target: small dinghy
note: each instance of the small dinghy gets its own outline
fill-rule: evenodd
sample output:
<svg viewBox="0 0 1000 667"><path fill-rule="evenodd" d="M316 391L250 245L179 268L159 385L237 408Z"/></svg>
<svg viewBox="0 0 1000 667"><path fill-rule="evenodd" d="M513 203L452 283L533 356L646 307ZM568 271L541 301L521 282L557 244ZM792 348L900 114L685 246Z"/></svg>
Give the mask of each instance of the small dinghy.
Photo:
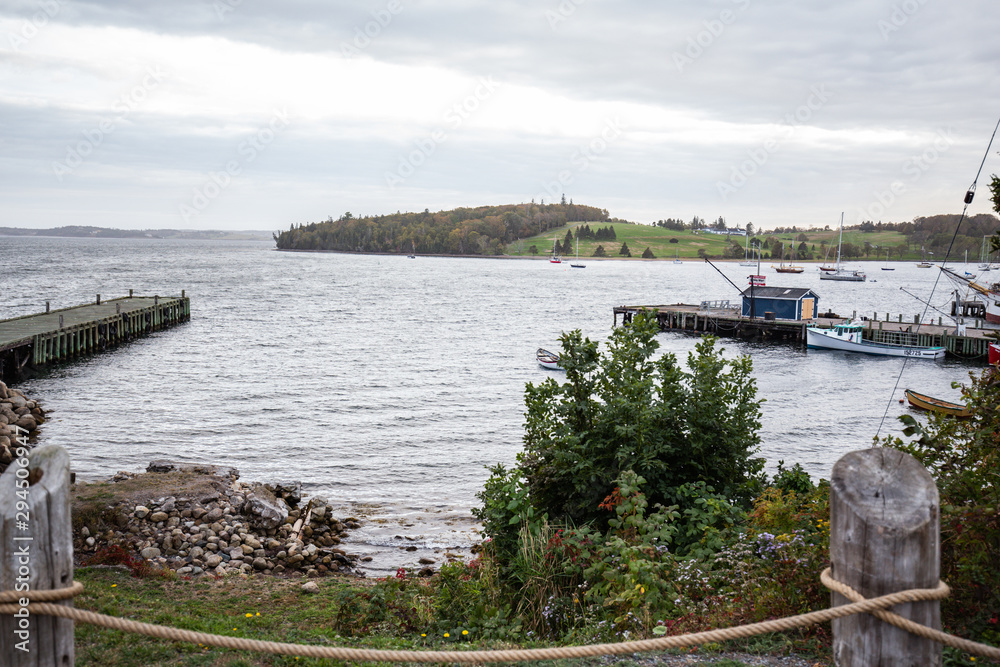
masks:
<svg viewBox="0 0 1000 667"><path fill-rule="evenodd" d="M550 370L563 370L559 364L559 355L539 347L535 355L540 366Z"/></svg>
<svg viewBox="0 0 1000 667"><path fill-rule="evenodd" d="M938 412L962 418L966 418L972 415L971 410L965 405L950 402L928 396L906 389L904 393L910 405L914 407L922 410Z"/></svg>

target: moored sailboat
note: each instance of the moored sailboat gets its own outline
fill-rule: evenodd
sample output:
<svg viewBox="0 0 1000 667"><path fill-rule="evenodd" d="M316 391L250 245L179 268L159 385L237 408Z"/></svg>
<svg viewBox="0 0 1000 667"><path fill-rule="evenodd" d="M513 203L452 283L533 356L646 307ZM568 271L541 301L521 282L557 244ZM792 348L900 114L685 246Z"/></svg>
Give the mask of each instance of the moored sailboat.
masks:
<svg viewBox="0 0 1000 667"><path fill-rule="evenodd" d="M576 247L576 261L570 264L572 268L586 268L586 265L579 262L579 229L577 230Z"/></svg>
<svg viewBox="0 0 1000 667"><path fill-rule="evenodd" d="M838 243L838 247L835 270L832 272L824 272L819 279L826 280L844 281L855 282L864 282L866 279L866 274L858 270L841 269L841 257L843 230L843 223L844 213L842 212L840 224L840 235Z"/></svg>

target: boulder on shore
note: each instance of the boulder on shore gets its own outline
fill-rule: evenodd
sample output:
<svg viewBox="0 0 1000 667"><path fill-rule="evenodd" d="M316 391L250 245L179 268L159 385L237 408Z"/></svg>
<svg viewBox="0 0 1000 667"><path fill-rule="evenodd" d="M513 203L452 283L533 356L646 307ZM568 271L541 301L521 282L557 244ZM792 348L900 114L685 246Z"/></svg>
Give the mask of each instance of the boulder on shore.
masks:
<svg viewBox="0 0 1000 667"><path fill-rule="evenodd" d="M264 529L272 529L285 523L289 513L289 508L283 499L277 497L263 485L257 485L247 495L243 510L245 514L249 515L251 522Z"/></svg>

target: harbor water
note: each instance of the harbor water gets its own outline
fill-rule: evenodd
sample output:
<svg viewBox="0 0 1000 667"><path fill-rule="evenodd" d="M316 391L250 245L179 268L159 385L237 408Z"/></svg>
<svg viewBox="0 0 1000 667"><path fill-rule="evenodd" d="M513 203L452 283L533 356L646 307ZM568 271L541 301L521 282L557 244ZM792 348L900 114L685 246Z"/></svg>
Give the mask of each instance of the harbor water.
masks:
<svg viewBox="0 0 1000 667"><path fill-rule="evenodd" d="M192 321L105 353L56 368L21 384L52 413L38 441L67 447L79 479L102 479L121 471L141 471L153 458L234 466L246 480L302 481L304 490L370 519L367 530L355 538L361 548L390 544L404 528L413 531L426 547L466 546L476 537L469 513L493 463L512 464L521 446L524 386L554 375L535 364L535 348L557 349L560 332L579 329L592 340L604 341L613 328L613 306L672 304L739 298L738 291L709 265L700 261L587 261L584 270L537 260L386 256L277 252L270 241L123 240L1 237L2 319L81 303L128 294L189 295ZM952 382L964 382L986 362L965 360L911 361L805 349L797 344L747 342L724 339L725 355L751 355L762 408L761 452L773 472L779 460L800 464L814 477L828 477L833 464L843 453L870 446L876 433L899 432L904 388L950 400L960 397ZM867 263L869 283L821 281L815 264L799 275L781 275L762 265L769 286L809 287L819 294L819 311L911 319L926 307L909 292L947 311L950 286L938 271L895 262L893 272ZM681 333L661 333L661 350L685 357L698 339ZM722 262L719 269L741 288L755 269Z"/></svg>

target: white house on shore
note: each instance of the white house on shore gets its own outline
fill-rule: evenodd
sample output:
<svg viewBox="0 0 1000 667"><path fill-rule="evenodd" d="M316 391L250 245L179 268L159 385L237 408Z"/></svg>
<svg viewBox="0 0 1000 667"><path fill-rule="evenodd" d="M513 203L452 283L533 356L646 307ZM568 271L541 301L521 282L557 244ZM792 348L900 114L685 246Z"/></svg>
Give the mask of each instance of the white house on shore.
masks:
<svg viewBox="0 0 1000 667"><path fill-rule="evenodd" d="M731 235L746 236L746 229L735 228L722 230L711 228L703 228L697 231L701 233L705 233L719 235Z"/></svg>

